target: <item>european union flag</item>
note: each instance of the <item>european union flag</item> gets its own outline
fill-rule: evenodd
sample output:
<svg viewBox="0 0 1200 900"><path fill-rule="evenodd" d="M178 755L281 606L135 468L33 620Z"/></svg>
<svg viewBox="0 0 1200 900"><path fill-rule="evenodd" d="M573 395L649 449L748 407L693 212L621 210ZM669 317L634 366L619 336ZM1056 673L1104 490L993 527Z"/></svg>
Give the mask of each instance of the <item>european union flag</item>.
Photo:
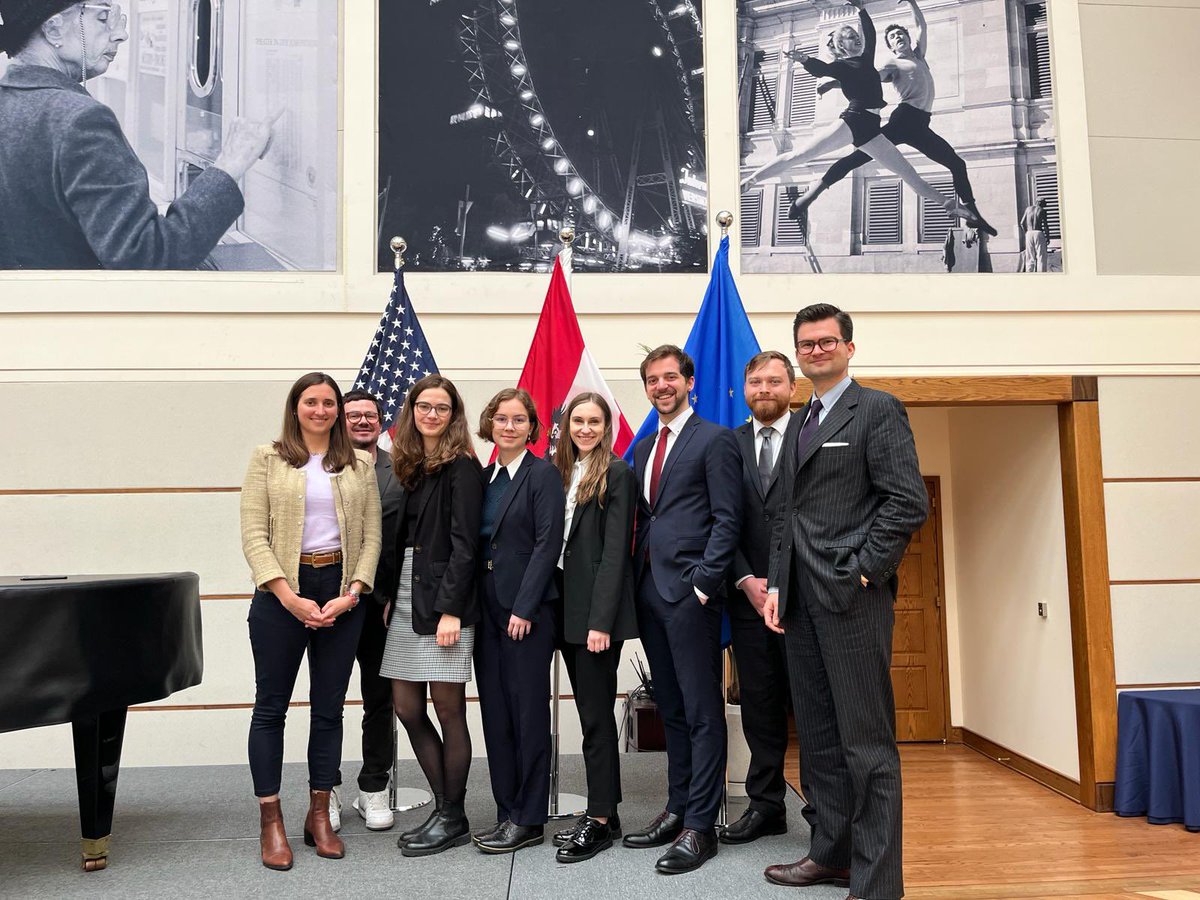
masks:
<svg viewBox="0 0 1200 900"><path fill-rule="evenodd" d="M749 419L750 411L744 399L744 366L760 349L729 268L729 239L726 235L721 240L711 271L710 281L700 309L684 348L695 362L696 372L691 404L700 417L734 429ZM658 414L652 409L640 428L624 457L632 466L634 445L657 430Z"/></svg>

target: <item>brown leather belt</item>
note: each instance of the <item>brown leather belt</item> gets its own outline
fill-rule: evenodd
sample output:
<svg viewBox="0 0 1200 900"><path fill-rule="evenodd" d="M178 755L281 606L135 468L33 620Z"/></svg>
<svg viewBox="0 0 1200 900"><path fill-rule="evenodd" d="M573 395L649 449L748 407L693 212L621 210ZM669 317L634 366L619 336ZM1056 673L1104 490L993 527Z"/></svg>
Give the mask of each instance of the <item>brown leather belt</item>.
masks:
<svg viewBox="0 0 1200 900"><path fill-rule="evenodd" d="M315 567L323 567L336 564L342 562L342 554L341 550L328 551L306 554L302 553L299 558L299 563Z"/></svg>

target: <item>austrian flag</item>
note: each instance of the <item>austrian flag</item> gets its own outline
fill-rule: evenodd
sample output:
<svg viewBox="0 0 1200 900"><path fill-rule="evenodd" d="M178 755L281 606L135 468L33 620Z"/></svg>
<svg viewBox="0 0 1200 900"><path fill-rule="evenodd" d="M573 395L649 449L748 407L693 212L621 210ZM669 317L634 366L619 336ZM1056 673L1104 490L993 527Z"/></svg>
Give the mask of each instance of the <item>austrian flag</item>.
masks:
<svg viewBox="0 0 1200 900"><path fill-rule="evenodd" d="M558 419L569 400L580 392L592 391L607 399L614 423L614 452L620 457L632 442L633 434L583 339L564 274L560 255L555 261L548 290L535 333L518 385L530 393L538 410L542 431L539 441L531 447L540 456L553 449L565 424Z"/></svg>

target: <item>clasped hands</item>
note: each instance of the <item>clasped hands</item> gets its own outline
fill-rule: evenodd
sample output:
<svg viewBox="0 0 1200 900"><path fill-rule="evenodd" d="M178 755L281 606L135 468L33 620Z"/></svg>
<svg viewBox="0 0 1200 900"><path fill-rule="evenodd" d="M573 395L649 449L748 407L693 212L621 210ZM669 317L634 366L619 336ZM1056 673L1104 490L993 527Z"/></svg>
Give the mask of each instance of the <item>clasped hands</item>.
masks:
<svg viewBox="0 0 1200 900"><path fill-rule="evenodd" d="M310 599L297 595L284 605L293 616L303 623L306 628L314 630L333 626L337 617L350 610L355 605L352 596L347 592L320 605Z"/></svg>

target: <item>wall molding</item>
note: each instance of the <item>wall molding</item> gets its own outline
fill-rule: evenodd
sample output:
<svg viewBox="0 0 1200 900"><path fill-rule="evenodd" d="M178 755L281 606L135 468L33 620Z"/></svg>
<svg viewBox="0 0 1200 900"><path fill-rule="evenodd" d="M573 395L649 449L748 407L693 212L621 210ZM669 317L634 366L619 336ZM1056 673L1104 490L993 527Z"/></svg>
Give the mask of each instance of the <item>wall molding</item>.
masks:
<svg viewBox="0 0 1200 900"><path fill-rule="evenodd" d="M966 746L997 763L1025 776L1075 802L1080 802L1080 783L1031 759L966 728L961 728L962 743Z"/></svg>

